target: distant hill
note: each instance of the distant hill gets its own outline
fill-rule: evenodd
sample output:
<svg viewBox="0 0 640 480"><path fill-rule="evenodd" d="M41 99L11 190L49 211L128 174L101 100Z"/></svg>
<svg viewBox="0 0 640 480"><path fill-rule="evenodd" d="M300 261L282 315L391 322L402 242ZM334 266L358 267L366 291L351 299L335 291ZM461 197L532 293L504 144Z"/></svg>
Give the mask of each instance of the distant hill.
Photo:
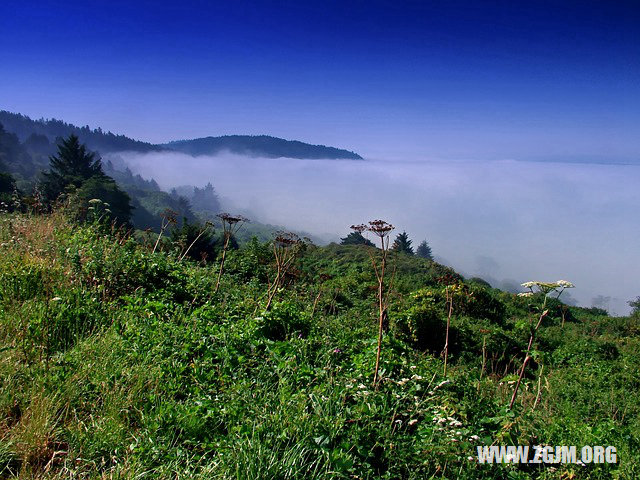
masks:
<svg viewBox="0 0 640 480"><path fill-rule="evenodd" d="M277 158L282 157L304 159L345 159L362 160L361 156L351 151L320 145L313 145L297 141L293 141L264 135L258 136L235 135L216 137L209 137L187 140L174 141L160 146L192 155L210 155L225 151L243 155Z"/></svg>

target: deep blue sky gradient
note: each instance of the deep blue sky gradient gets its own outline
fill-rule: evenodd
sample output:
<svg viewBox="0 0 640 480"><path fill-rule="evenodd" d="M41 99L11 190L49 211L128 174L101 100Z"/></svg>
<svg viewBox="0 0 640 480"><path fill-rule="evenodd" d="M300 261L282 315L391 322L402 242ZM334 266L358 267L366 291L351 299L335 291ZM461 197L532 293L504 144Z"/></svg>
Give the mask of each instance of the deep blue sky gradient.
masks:
<svg viewBox="0 0 640 480"><path fill-rule="evenodd" d="M422 158L580 160L638 161L640 148L640 3L611 1L426 1L422 2L340 1L223 2L95 1L5 1L0 4L0 108L40 117L55 117L77 124L103 128L151 142L225 134L266 134L347 148L372 157Z"/></svg>

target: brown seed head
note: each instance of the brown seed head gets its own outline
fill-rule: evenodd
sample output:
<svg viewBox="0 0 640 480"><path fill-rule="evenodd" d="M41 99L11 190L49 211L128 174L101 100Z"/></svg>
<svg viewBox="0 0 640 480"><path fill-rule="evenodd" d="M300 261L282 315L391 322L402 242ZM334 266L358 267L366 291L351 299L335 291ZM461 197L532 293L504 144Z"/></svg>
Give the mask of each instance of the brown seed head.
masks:
<svg viewBox="0 0 640 480"><path fill-rule="evenodd" d="M287 248L301 243L300 237L292 232L279 231L275 233L274 242L277 247L283 248Z"/></svg>
<svg viewBox="0 0 640 480"><path fill-rule="evenodd" d="M373 233L378 237L383 238L387 236L395 227L387 222L383 220L373 220L375 221L370 221L367 230Z"/></svg>
<svg viewBox="0 0 640 480"><path fill-rule="evenodd" d="M233 225L240 222L248 222L248 219L240 215L231 215L231 214L224 212L226 213L221 213L216 216L229 225Z"/></svg>

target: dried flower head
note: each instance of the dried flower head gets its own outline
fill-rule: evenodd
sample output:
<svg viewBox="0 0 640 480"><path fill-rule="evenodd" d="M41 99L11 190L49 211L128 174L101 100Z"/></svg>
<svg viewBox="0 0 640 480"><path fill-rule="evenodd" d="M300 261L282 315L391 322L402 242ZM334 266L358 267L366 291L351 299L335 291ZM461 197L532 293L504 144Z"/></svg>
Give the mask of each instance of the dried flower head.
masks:
<svg viewBox="0 0 640 480"><path fill-rule="evenodd" d="M228 213L224 212L226 213L221 213L216 216L229 225L233 225L240 222L248 222L249 220L243 216L241 215L232 215Z"/></svg>
<svg viewBox="0 0 640 480"><path fill-rule="evenodd" d="M387 222L383 220L373 220L375 221L370 221L367 230L373 233L377 236L383 238L387 236L395 227Z"/></svg>
<svg viewBox="0 0 640 480"><path fill-rule="evenodd" d="M275 245L280 248L287 248L301 243L301 240L299 236L291 232L279 231L275 233L274 241Z"/></svg>

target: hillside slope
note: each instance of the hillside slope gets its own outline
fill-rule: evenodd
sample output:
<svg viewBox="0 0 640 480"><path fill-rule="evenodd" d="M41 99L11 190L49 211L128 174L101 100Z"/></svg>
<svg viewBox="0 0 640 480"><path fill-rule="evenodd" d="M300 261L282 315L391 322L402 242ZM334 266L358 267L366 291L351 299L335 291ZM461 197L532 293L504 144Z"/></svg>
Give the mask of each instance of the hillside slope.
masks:
<svg viewBox="0 0 640 480"><path fill-rule="evenodd" d="M180 244L152 254L151 244L140 244L98 223L81 226L70 224L63 210L50 215L0 214L0 476L25 478L344 479L411 479L434 478L479 479L632 479L640 469L640 398L633 393L640 383L640 318L608 318L604 311L568 307L552 299L514 409L507 409L540 297L520 297L464 280L453 271L430 261L402 255L389 263L396 275L383 340L379 386L372 387L377 332L376 282L369 257L379 252L364 246L300 247L269 309L265 309L268 287L275 277L272 245L255 242L228 252L220 289L214 294L220 254L204 265L180 259ZM614 445L617 449L617 464L478 465L477 445L518 445ZM449 367L445 374L441 356L448 309L446 293L456 292L451 319Z"/></svg>

